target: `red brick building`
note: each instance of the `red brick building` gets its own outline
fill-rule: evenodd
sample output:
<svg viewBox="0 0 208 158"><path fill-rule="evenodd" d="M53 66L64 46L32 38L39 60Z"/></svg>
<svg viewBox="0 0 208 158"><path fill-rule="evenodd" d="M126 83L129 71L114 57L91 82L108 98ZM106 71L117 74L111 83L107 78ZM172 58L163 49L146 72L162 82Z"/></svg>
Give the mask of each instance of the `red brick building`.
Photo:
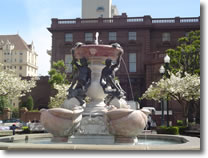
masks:
<svg viewBox="0 0 208 158"><path fill-rule="evenodd" d="M50 97L54 95L57 92L51 88L51 86L48 81L49 79L49 77L47 76L41 76L42 77L38 77L40 78L36 80L36 87L32 88L31 91L21 98L21 102L20 105L25 102L26 102L29 95L31 95L33 99L34 103L34 108L32 109L37 109L39 110L43 108L48 108L48 105L50 101ZM28 77L23 77L23 79L27 79L29 80L32 78Z"/></svg>
<svg viewBox="0 0 208 158"><path fill-rule="evenodd" d="M177 39L185 35L190 31L200 29L200 17L182 18L178 17L172 18L151 18L151 16L137 17L129 17L124 13L120 16L115 16L112 18L84 19L76 18L78 19L52 19L51 27L47 29L52 33L52 50L51 61L64 60L68 67L71 59L70 50L76 42L81 42L87 44L94 43L95 33L99 31L99 43L104 44L109 44L117 42L121 45L125 52L123 56L125 64L122 63L120 69L117 74L119 78L121 86L127 93L127 99L132 100L131 92L127 76L126 67L130 76L130 80L132 85L135 99L141 96L152 82L157 80L161 77L158 70L163 62L163 58L165 55L165 50L169 48L175 48L178 44ZM182 109L178 106L172 106L172 102L170 106L172 118L174 120L180 119ZM141 106L154 106L158 112L161 109L158 103L149 101L151 102L142 102ZM176 112L177 116L172 113ZM69 66L68 72L70 72L70 68ZM176 118L173 118L173 114Z"/></svg>

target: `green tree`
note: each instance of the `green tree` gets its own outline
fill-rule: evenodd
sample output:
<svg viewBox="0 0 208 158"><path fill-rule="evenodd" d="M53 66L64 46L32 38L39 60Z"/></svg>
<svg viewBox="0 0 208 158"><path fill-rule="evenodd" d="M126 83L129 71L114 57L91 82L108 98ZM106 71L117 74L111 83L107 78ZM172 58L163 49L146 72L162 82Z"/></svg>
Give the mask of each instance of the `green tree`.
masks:
<svg viewBox="0 0 208 158"><path fill-rule="evenodd" d="M172 73L170 74L170 78L166 78L164 77L157 82L153 82L146 91L143 95L141 99L153 100L157 101L161 101L161 99L176 100L182 106L184 118L184 122L186 125L186 121L188 117L188 113L190 106L189 102L192 101L197 102L200 98L200 77L197 75L192 75L187 73L186 72L184 77L181 76L183 75L179 72L175 73L177 74ZM199 108L197 107L201 105L195 105L195 108Z"/></svg>
<svg viewBox="0 0 208 158"><path fill-rule="evenodd" d="M200 30L195 30L197 31L192 31L187 34L187 36L179 38L178 41L179 45L175 48L177 49L170 49L166 50L166 52L170 57L170 68L169 70L174 73L181 72L182 77L184 77L186 72L192 75L194 75L195 74L200 76ZM193 109L193 111L197 111L197 110L200 105L199 106L199 101L191 100L187 102L190 111L190 109ZM193 119L193 117L200 117L198 116L193 116L196 114L191 114L194 112L190 112L190 120L191 119Z"/></svg>
<svg viewBox="0 0 208 158"><path fill-rule="evenodd" d="M51 70L48 72L50 76L49 83L52 85L56 84L54 83L59 84L64 84L68 83L67 76L65 72L66 68L63 60L60 60L56 62L53 62Z"/></svg>
<svg viewBox="0 0 208 158"><path fill-rule="evenodd" d="M5 96L0 96L0 113L3 113L4 108L9 107L10 107L10 105L7 97Z"/></svg>
<svg viewBox="0 0 208 158"><path fill-rule="evenodd" d="M34 102L32 96L31 95L29 96L28 97L26 101L22 103L21 107L26 107L29 111L33 110L34 104Z"/></svg>
<svg viewBox="0 0 208 158"><path fill-rule="evenodd" d="M179 38L178 40L179 44L176 48L177 49L170 49L166 50L166 52L170 57L171 61L170 62L170 68L173 73L175 73L181 70L183 77L185 72L192 74L196 74L200 75L200 30L196 30L198 31L193 31L189 32L187 36Z"/></svg>

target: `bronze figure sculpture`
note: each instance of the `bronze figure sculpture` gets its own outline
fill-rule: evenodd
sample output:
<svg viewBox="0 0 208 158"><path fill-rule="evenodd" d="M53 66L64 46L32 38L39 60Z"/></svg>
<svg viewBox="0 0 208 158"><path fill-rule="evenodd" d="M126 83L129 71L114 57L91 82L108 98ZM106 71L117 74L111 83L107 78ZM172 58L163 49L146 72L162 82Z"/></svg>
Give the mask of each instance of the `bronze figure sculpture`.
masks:
<svg viewBox="0 0 208 158"><path fill-rule="evenodd" d="M91 71L89 67L88 68L88 63L86 58L84 57L83 56L80 60L80 65L78 64L78 60L75 58L74 53L74 49L72 49L72 56L73 58L72 63L72 67L76 66L77 69L73 75L73 79L71 84L68 90L68 99L74 97L79 101L81 106L85 103L84 98L85 100L87 90L91 83Z"/></svg>
<svg viewBox="0 0 208 158"><path fill-rule="evenodd" d="M108 94L104 101L108 106L112 100L115 97L119 98L117 99L124 98L125 98L125 92L121 87L119 83L115 78L115 72L119 69L120 65L121 57L122 52L121 51L118 55L118 57L115 64L113 64L111 59L106 59L105 61L105 65L106 65L103 69L101 75L100 81L100 85L101 85L105 94Z"/></svg>

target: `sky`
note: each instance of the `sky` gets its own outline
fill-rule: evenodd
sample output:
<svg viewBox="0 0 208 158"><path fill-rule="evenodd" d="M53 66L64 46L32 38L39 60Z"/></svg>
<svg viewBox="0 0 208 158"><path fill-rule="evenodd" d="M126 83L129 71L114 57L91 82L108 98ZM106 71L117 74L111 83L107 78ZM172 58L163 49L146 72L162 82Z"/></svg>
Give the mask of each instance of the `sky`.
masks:
<svg viewBox="0 0 208 158"><path fill-rule="evenodd" d="M50 68L50 57L45 51L51 49L51 33L47 29L51 24L51 18L70 19L81 17L81 0L1 0L0 7L0 35L13 34L19 34L29 45L33 40L35 47L35 49L38 54L38 75L47 75ZM116 5L120 14L126 12L129 17L140 17L145 15L149 15L153 18L170 18L178 16L183 17L196 17L200 16L200 0L127 0L112 0L113 5Z"/></svg>

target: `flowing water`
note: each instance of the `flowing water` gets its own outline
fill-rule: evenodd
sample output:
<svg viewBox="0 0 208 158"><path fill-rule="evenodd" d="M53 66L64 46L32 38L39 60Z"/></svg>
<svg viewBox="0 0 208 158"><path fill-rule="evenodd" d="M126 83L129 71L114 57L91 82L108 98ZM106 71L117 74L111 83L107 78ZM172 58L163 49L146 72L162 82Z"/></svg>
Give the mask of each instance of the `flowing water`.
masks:
<svg viewBox="0 0 208 158"><path fill-rule="evenodd" d="M95 44L98 45L99 44L99 40L98 42L99 38L98 40L99 36L99 32L96 32L95 37Z"/></svg>
<svg viewBox="0 0 208 158"><path fill-rule="evenodd" d="M123 58L121 56L121 59L124 65L126 71L129 84L131 92L132 98L132 100L134 100L134 96L131 83L130 78L127 67L125 63Z"/></svg>

